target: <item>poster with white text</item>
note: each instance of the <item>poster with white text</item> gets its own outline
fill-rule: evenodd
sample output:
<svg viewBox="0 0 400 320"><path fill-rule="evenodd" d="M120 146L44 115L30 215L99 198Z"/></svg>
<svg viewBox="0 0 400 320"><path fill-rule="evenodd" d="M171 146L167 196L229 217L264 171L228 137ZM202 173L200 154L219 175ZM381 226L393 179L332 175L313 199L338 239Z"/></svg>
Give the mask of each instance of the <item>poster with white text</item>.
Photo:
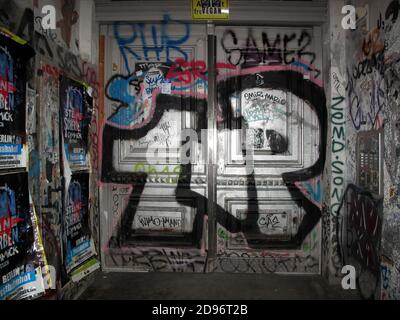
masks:
<svg viewBox="0 0 400 320"><path fill-rule="evenodd" d="M89 173L83 172L78 173L72 173L70 179L67 179L65 194L64 227L64 242L63 246L64 250L64 261L66 270L68 273L73 269L77 267L96 254L91 234L89 222Z"/></svg>
<svg viewBox="0 0 400 320"><path fill-rule="evenodd" d="M92 100L85 85L63 76L61 76L60 83L60 107L63 149L66 159L71 170L84 170L89 168L88 136L92 113Z"/></svg>

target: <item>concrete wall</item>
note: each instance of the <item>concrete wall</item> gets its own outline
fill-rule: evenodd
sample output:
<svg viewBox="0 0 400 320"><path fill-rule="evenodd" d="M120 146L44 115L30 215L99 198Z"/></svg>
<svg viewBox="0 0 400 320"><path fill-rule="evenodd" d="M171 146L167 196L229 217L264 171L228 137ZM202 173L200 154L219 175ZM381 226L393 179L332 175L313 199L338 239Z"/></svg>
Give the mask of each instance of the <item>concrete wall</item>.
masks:
<svg viewBox="0 0 400 320"><path fill-rule="evenodd" d="M399 15L400 5L398 1L392 1L381 7L380 13L385 22L383 31L384 37L385 59L384 77L385 79L387 99L383 112L386 121L384 126L385 144L384 142L385 154L384 191L384 210L382 240L381 265L381 279L382 283L381 287L382 291L381 296L382 299L400 299L400 218L399 211L400 207L399 203L400 191L399 185L400 181L399 169L400 153L400 134L399 127L400 101L399 91L400 85L400 19Z"/></svg>
<svg viewBox="0 0 400 320"><path fill-rule="evenodd" d="M98 165L96 156L98 95L97 65L91 63L97 59L97 37L95 33L96 25L94 19L94 1L17 1L0 1L0 24L12 32L29 42L36 52L35 58L30 60L28 68L28 89L34 93L28 115L27 124L29 155L29 166L28 171L30 179L29 187L39 219L39 225L48 264L55 268L55 290L46 291L45 299L74 299L88 286L92 279L92 274L77 282L71 281L71 277L65 270L62 257L63 225L62 206L64 202L62 192L64 178L60 164L62 156L59 140L60 106L59 91L60 83L59 76L64 75L93 87L94 111L89 130L90 169L89 203L91 232L96 246L98 245L98 224L96 220L98 216L96 178ZM46 4L54 5L56 9L56 30L44 30L41 26L41 7Z"/></svg>
<svg viewBox="0 0 400 320"><path fill-rule="evenodd" d="M340 1L330 1L330 20L335 21L331 26L331 91L332 165L331 177L333 182L337 173L344 175L344 183L340 178L330 191L332 195L343 192L343 196L336 197L334 202L342 204L337 207L331 200L331 212L333 219L332 231L336 234L331 244L331 274L338 276L342 265L355 265L357 273L357 286L363 298L399 299L399 239L398 190L399 132L396 126L399 115L399 61L400 25L398 0L381 2L371 1L355 1L347 3ZM340 9L345 4L354 5L357 9L357 29L344 31L341 27ZM340 161L341 168L334 164L339 149L343 149L338 157L345 156L345 166ZM365 162L365 153L370 153L370 162Z"/></svg>

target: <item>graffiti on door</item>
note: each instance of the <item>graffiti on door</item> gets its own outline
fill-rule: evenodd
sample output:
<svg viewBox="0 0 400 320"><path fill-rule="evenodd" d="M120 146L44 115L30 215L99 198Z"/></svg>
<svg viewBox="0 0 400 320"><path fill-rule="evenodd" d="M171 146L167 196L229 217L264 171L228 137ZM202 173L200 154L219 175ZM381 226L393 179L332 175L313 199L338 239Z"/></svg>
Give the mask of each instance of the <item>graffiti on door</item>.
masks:
<svg viewBox="0 0 400 320"><path fill-rule="evenodd" d="M142 268L152 270L165 269L165 255L157 244L147 244L145 249L134 249L142 239L137 227L144 222L153 232L166 231L172 234L178 229L182 231L182 237L170 240L169 245L179 246L182 240L192 248L178 250L187 257L182 264L191 270L199 270L192 263L205 263L207 215L207 196L192 189L193 185L200 182L191 160L197 149L192 145L203 145L206 140L208 102L206 92L208 84L208 73L206 61L192 59L184 48L191 36L191 25L174 21L166 14L160 24L113 24L114 39L120 52L126 74L113 74L106 84L105 93L113 108L103 126L99 147L101 174L101 185L106 199L112 198L113 212L105 212L103 217L109 227L109 238L103 240L103 250L112 255L111 264L117 266L138 266L136 254L144 261ZM287 94L291 95L309 107L317 119L319 131L318 159L310 167L290 172L284 172L281 176L281 183L304 213L298 224L297 233L285 244L286 248L300 248L306 238L317 225L321 216L321 176L325 161L327 112L324 91L318 78L319 72L313 65L317 54L312 50L310 33L304 30L297 34L278 34L272 43L265 32L256 36L250 30L244 44L239 43L234 31L225 32L220 45L228 56L227 61L217 62L217 132L233 129L226 126L231 119L243 125L242 129L252 150L263 149L271 155L284 155L289 153L290 141L286 131L277 128L288 122L288 116L302 120L300 115L289 114ZM242 238L248 248L259 248L259 243L252 238L255 233L277 232L279 225L282 231L286 222L280 213L265 226L266 217L262 214L257 195L257 174L251 169L243 180L243 186L247 191L247 213L239 218L220 205L215 206L217 224L222 227L222 232L232 238ZM184 212L180 213L155 206L153 217L144 211L142 202L148 197L147 190L153 183L166 183L173 188L173 196ZM131 151L145 150L146 160L128 171L118 169L116 165L122 156L115 141L128 144ZM165 160L151 163L148 150L160 146L165 150L178 150L179 163L172 166ZM178 127L181 112L190 112L194 120L192 130ZM191 216L190 227L184 225L181 216ZM241 99L243 111L237 108L234 99ZM182 31L178 36L170 31L172 26ZM243 151L242 157L250 161L250 152ZM266 244L272 247L279 243L269 239ZM290 42L295 43L301 49L291 50ZM170 262L169 270L176 270L176 264ZM318 270L318 263L312 263L313 270ZM299 256L297 261L307 261Z"/></svg>

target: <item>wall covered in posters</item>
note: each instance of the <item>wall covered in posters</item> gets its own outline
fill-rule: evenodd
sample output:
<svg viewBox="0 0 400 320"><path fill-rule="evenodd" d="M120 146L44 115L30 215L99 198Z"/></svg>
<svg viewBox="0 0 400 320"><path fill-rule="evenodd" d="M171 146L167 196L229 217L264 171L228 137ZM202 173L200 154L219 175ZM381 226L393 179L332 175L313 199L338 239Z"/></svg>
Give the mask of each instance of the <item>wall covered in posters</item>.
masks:
<svg viewBox="0 0 400 320"><path fill-rule="evenodd" d="M82 274L90 273L100 266L92 258L96 256L96 252L90 228L89 210L90 176L89 172L90 166L89 146L88 142L90 125L93 112L93 89L86 84L61 75L59 88L60 122L59 128L60 132L60 145L62 157L61 166L61 171L64 178L62 228L62 234L63 260L66 271L73 279L80 278Z"/></svg>
<svg viewBox="0 0 400 320"><path fill-rule="evenodd" d="M41 296L45 291L46 274L48 271L46 259L38 226L38 221L28 186L28 174L26 170L28 155L28 141L26 133L27 75L28 60L34 55L34 51L25 41L2 29L0 33L0 300L19 299L31 299ZM14 170L19 170L19 172L10 173Z"/></svg>
<svg viewBox="0 0 400 320"><path fill-rule="evenodd" d="M97 108L98 91L97 70L96 66L84 61L76 54L78 50L76 24L79 10L74 1L59 1L56 6L57 14L57 28L56 37L50 32L40 29L40 10L41 2L21 1L0 1L0 24L30 44L36 53L35 59L31 59L27 67L23 89L27 88L27 100L23 104L27 122L22 130L28 132L24 141L27 145L26 152L26 168L19 169L29 174L29 182L25 184L29 189L38 218L38 224L48 267L42 269L43 290L41 299L74 299L86 288L93 278L92 272L99 267L96 257L97 233L95 212L97 212L96 167L97 113L92 111ZM25 298L20 295L11 298ZM76 30L71 32L72 24ZM81 186L79 193L77 184Z"/></svg>

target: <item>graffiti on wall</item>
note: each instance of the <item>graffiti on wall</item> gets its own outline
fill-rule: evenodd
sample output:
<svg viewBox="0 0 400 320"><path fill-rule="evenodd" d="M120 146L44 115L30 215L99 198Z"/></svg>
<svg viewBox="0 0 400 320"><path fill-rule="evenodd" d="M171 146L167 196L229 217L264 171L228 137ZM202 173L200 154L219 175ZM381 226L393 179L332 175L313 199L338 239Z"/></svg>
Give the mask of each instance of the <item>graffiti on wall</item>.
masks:
<svg viewBox="0 0 400 320"><path fill-rule="evenodd" d="M400 46L400 40L398 33L400 27L399 8L399 3L393 0L388 6L384 14L384 29L385 35L384 39L385 45L385 74L387 106L385 110L386 117L385 130L385 164L389 173L390 183L394 186L397 182L399 166L398 157L400 151L400 137L398 128L399 120L398 116L400 103L399 87L400 83L400 55L398 54Z"/></svg>
<svg viewBox="0 0 400 320"><path fill-rule="evenodd" d="M370 192L362 190L355 185L349 184L345 191L342 203L338 210L340 215L337 226L338 230L339 251L341 256L343 265L350 265L357 266L357 286L362 297L366 299L374 298L380 282L380 249L382 225L382 199L376 200Z"/></svg>
<svg viewBox="0 0 400 320"><path fill-rule="evenodd" d="M382 127L383 115L382 113L385 108L385 83L384 79L385 63L384 36L381 24L378 22L377 27L368 32L365 36L358 34L354 36L362 38L361 45L354 48L351 54L353 57L352 61L356 61L349 67L348 72L347 94L349 102L349 112L352 123L356 131L363 130L378 129ZM359 45L358 38L353 38L354 44Z"/></svg>
<svg viewBox="0 0 400 320"><path fill-rule="evenodd" d="M42 72L40 78L41 93L39 103L43 112L41 114L42 123L47 124L40 126L41 135L44 137L42 145L42 151L43 157L41 163L41 175L45 180L41 187L41 200L40 204L41 222L41 233L43 237L43 242L45 250L49 257L49 264L55 267L56 275L56 282L53 287L60 289L61 285L60 281L61 277L62 264L61 251L61 215L62 205L60 164L59 147L59 111L59 74L58 69L46 64L41 67Z"/></svg>
<svg viewBox="0 0 400 320"><path fill-rule="evenodd" d="M56 29L44 29L42 25L43 13L42 15L41 9L43 6L49 4L45 1L39 0L40 1L35 1L33 10L34 18L34 26L36 31L48 38L53 42L60 46L67 48L74 54L79 54L79 49L78 32L77 28L79 20L79 15L77 9L78 2L74 0L61 0L53 1L52 4L56 10Z"/></svg>
<svg viewBox="0 0 400 320"><path fill-rule="evenodd" d="M398 200L399 170L400 138L399 123L400 101L399 89L400 83L400 57L399 53L400 45L400 38L399 34L400 26L400 1L392 0L382 12L382 28L384 31L385 61L385 73L386 97L387 101L385 110L384 145L384 151L385 169L387 172L384 177L385 194L383 230L382 242L381 273L381 299L400 299L399 261L400 251L398 233L400 223L399 216Z"/></svg>
<svg viewBox="0 0 400 320"><path fill-rule="evenodd" d="M376 25L364 33L350 31L346 42L348 55L347 82L346 92L348 101L347 123L346 128L347 183L351 183L346 190L338 217L338 230L342 232L339 241L342 263L355 262L361 273L357 284L362 298L379 298L378 290L381 289L381 298L395 298L397 276L391 278L390 273L396 274L396 268L391 261L395 261L397 250L393 236L398 225L392 217L396 215L397 208L393 197L398 181L398 156L399 152L398 123L399 101L398 97L399 61L399 29L400 25L398 17L400 7L398 0L389 0L380 6L377 13ZM379 194L377 187L374 195L355 185L356 181L364 182L365 173L373 170L373 162L364 163L365 154L357 143L363 131L375 132L383 128L384 134L384 184L385 188L384 195ZM378 161L380 155L375 151L374 161ZM365 166L355 171L361 162ZM367 149L372 149L370 140ZM380 172L376 178L381 179ZM382 199L376 200L377 195Z"/></svg>
<svg viewBox="0 0 400 320"><path fill-rule="evenodd" d="M332 180L331 187L330 211L333 215L337 216L337 209L339 206L343 195L345 179L344 181L345 159L345 115L344 106L345 98L342 96L334 96L332 100L331 111L332 137L332 141L331 150L332 154L331 169ZM334 73L333 77L335 77Z"/></svg>

